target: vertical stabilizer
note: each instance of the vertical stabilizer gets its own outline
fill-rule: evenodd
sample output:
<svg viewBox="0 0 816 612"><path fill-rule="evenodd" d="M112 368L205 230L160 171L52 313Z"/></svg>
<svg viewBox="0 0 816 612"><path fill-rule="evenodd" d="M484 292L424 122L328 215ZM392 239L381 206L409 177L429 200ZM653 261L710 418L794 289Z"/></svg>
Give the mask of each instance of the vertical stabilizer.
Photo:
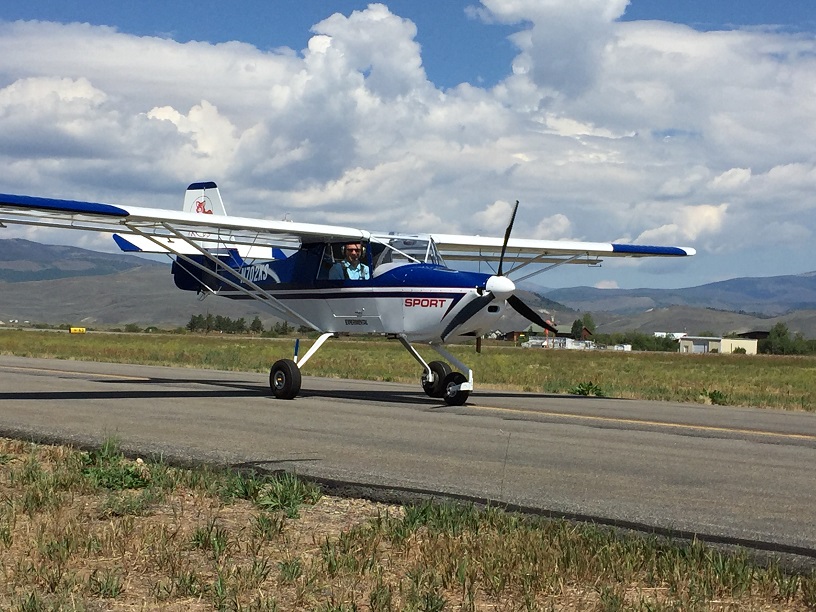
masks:
<svg viewBox="0 0 816 612"><path fill-rule="evenodd" d="M189 185L185 193L184 204L183 211L200 214L226 215L226 211L218 188L215 182L200 182Z"/></svg>

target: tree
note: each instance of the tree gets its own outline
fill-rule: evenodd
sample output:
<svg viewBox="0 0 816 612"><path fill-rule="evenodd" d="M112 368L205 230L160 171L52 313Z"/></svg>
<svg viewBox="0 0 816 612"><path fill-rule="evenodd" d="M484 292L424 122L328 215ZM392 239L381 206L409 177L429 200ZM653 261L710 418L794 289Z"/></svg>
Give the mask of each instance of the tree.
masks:
<svg viewBox="0 0 816 612"><path fill-rule="evenodd" d="M586 327L590 333L594 334L596 329L596 325L592 316L591 313L585 313L582 319L583 327Z"/></svg>
<svg viewBox="0 0 816 612"><path fill-rule="evenodd" d="M582 336L582 333L584 325L583 320L579 318L574 321L572 325L570 334L572 338L576 340L580 340Z"/></svg>
<svg viewBox="0 0 816 612"><path fill-rule="evenodd" d="M205 325L204 317L201 315L192 315L190 320L186 326L186 327L190 332L194 332L199 331L204 329Z"/></svg>
<svg viewBox="0 0 816 612"><path fill-rule="evenodd" d="M251 324L249 329L251 333L260 334L264 332L264 326L260 318L256 315Z"/></svg>
<svg viewBox="0 0 816 612"><path fill-rule="evenodd" d="M808 343L801 334L797 334L792 339L788 328L784 323L780 322L771 327L768 338L758 343L758 351L761 353L781 355L807 354L809 348Z"/></svg>

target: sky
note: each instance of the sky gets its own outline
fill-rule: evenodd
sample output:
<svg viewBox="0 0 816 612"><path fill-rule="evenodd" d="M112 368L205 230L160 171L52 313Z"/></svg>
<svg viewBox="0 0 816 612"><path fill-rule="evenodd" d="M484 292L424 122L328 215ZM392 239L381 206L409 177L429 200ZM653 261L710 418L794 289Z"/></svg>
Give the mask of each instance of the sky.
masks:
<svg viewBox="0 0 816 612"><path fill-rule="evenodd" d="M395 0L379 3L344 0L146 1L127 3L92 0L3 0L0 11L0 192L178 209L187 183L216 180L230 212L242 216L349 225L371 230L503 235L514 200L521 201L514 237L691 246L698 256L679 260L606 261L601 268L565 266L536 277L542 286L683 288L736 277L795 274L816 271L816 2L745 0ZM0 228L0 235L112 251L110 237L38 228Z"/></svg>

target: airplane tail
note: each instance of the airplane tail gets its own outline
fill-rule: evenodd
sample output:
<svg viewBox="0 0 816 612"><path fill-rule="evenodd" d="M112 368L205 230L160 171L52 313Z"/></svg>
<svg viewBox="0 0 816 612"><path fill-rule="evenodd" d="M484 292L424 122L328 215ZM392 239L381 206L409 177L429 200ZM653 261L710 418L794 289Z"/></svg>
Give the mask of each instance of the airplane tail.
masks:
<svg viewBox="0 0 816 612"><path fill-rule="evenodd" d="M198 182L189 185L185 193L183 211L200 214L210 214L227 216L226 210L218 188L215 182L210 181L208 182Z"/></svg>

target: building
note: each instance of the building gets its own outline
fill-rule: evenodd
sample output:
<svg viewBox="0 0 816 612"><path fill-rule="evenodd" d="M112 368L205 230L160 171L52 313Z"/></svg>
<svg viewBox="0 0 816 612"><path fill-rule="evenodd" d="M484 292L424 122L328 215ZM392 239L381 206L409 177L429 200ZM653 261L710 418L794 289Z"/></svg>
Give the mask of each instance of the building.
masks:
<svg viewBox="0 0 816 612"><path fill-rule="evenodd" d="M744 349L746 354L754 355L757 354L757 346L758 342L756 339L736 338L708 337L700 336L686 336L679 339L680 346L679 353L722 353L729 354L740 348Z"/></svg>

